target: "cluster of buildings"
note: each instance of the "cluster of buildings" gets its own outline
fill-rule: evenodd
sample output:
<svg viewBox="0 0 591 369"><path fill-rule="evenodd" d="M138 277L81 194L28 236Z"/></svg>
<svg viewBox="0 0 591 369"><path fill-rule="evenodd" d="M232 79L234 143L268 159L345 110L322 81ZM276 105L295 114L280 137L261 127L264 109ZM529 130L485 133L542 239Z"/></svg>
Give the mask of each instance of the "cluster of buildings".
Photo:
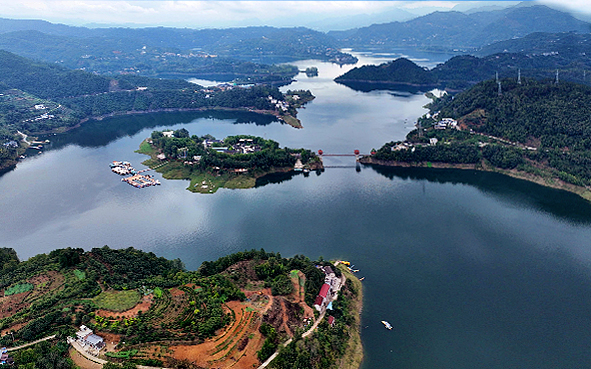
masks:
<svg viewBox="0 0 591 369"><path fill-rule="evenodd" d="M314 308L321 313L327 310L332 310L332 303L336 298L339 290L341 289L343 281L338 277L330 266L316 266L325 273L325 278L324 283L322 286L319 293L314 302ZM335 318L332 316L328 316L328 324L332 327L335 322Z"/></svg>
<svg viewBox="0 0 591 369"><path fill-rule="evenodd" d="M2 145L7 148L18 148L19 146L18 142L12 140L10 141L2 144Z"/></svg>
<svg viewBox="0 0 591 369"><path fill-rule="evenodd" d="M318 266L318 268L324 272L325 276L324 284L322 286L318 295L315 300L314 304L314 308L320 312L324 311L335 298L337 294L341 287L341 279L338 277L336 275L330 266Z"/></svg>
<svg viewBox="0 0 591 369"><path fill-rule="evenodd" d="M455 129L459 129L458 122L455 120L451 118L444 118L439 121L440 122L435 123L434 128L437 129L441 129L443 130L448 128Z"/></svg>
<svg viewBox="0 0 591 369"><path fill-rule="evenodd" d="M289 108L289 104L285 101L280 101L276 99L271 96L268 96L268 99L272 105L273 104L278 110L285 112L287 112Z"/></svg>
<svg viewBox="0 0 591 369"><path fill-rule="evenodd" d="M225 145L224 141L212 139L207 139L203 141L204 148L208 149L212 149L216 151L231 154L251 154L256 152L261 151L261 147L254 143L253 139L245 139L241 139L231 147L227 146L219 146L221 145Z"/></svg>
<svg viewBox="0 0 591 369"><path fill-rule="evenodd" d="M50 120L56 117L53 114L45 113L32 119L30 120L33 121Z"/></svg>

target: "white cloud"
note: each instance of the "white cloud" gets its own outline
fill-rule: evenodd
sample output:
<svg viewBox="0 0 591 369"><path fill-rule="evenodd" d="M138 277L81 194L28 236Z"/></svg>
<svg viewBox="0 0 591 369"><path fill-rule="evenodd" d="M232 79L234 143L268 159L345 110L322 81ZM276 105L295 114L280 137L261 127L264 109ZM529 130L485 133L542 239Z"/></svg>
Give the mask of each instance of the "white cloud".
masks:
<svg viewBox="0 0 591 369"><path fill-rule="evenodd" d="M82 25L91 23L112 25L163 26L189 27L196 28L259 25L290 26L303 25L326 18L342 17L365 14L378 14L395 9L401 9L420 15L436 10L452 9L459 1L173 1L169 0L153 1L118 0L0 0L0 17L27 19L39 19L76 25ZM565 6L574 11L582 10L591 11L587 4L589 0L543 0L545 4ZM470 1L475 7L487 5L488 2Z"/></svg>

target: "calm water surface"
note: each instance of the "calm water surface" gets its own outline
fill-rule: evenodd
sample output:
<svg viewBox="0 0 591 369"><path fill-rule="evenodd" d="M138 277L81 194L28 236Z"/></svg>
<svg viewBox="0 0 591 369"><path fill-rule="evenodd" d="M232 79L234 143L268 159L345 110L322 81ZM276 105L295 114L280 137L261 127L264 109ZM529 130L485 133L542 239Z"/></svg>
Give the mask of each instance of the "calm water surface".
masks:
<svg viewBox="0 0 591 369"><path fill-rule="evenodd" d="M22 259L60 247L135 247L170 258L180 257L190 270L198 267L202 261L215 259L227 253L260 247L290 256L297 253L351 260L366 278L362 336L366 353L365 368L590 368L591 324L591 205L577 196L489 173L466 171L376 168L327 169L323 174L297 175L280 183L271 183L249 190L220 190L214 195L199 195L186 192L188 181L166 181L160 187L138 190L124 184L106 166L111 160L129 160L138 168L146 157L133 152L154 129L186 127L192 134L212 134L219 138L235 134L261 135L291 147L302 147L334 153L367 152L387 141L403 139L428 101L422 94L399 91L358 92L331 81L348 68L315 61L297 61L298 67L318 66L320 77L299 76L297 82L283 89L310 89L318 97L298 114L305 128L300 131L261 116L231 113L167 114L121 118L87 124L69 134L52 137L52 147L40 155L21 162L18 168L0 177L0 244L15 248ZM392 55L359 54L361 63L380 63ZM432 66L444 56L416 54L421 65ZM349 158L327 158L328 164L353 165ZM385 330L379 320L389 320L394 330Z"/></svg>

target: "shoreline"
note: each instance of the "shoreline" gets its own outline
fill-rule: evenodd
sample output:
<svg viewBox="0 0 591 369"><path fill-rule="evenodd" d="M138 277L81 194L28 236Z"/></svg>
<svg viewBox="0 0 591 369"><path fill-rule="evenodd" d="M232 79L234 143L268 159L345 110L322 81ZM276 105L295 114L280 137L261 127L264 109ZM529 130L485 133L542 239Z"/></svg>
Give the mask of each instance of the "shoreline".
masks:
<svg viewBox="0 0 591 369"><path fill-rule="evenodd" d="M358 369L360 368L364 358L364 351L360 333L361 329L361 314L363 307L363 287L361 282L357 276L349 271L343 264L339 263L337 267L346 277L352 283L353 287L356 291L356 295L352 302L351 311L354 321L351 326L351 333L349 339L347 351L338 364L338 369Z"/></svg>
<svg viewBox="0 0 591 369"><path fill-rule="evenodd" d="M391 161L381 160L377 160L370 157L362 157L359 162L366 165L374 165L388 167L421 168L450 169L475 170L475 171L497 173L511 177L535 183L542 186L560 190L568 191L577 195L588 201L591 201L591 191L586 188L567 183L557 178L553 177L546 178L534 174L516 170L506 170L494 167L483 166L482 163L474 164L456 164L448 163L426 162L414 163Z"/></svg>
<svg viewBox="0 0 591 369"><path fill-rule="evenodd" d="M248 108L238 108L216 107L210 107L206 108L165 108L159 109L116 112L111 113L99 116L94 116L83 118L74 126L68 127L64 132L76 128L85 123L91 120L101 121L109 118L130 115L140 115L158 113L191 112L225 111L245 112L249 112L258 114L275 116L281 122L283 122L295 128L303 128L299 119L291 115L287 115L283 116L279 114L279 112L271 110L260 110ZM283 117L289 117L298 122L289 122ZM40 134L56 133L51 131L49 132L37 133Z"/></svg>
<svg viewBox="0 0 591 369"><path fill-rule="evenodd" d="M83 124L91 120L100 121L105 119L124 116L153 114L164 113L191 112L225 111L247 112L276 117L279 121L287 124L295 128L304 128L298 118L291 115L281 116L279 112L268 110L260 110L245 108L209 107L211 108L167 108L147 110L120 111L102 115L82 118L79 122L71 126L63 126L49 131L33 132L32 135L44 135L64 133L80 127ZM294 119L290 122L284 118L291 118Z"/></svg>

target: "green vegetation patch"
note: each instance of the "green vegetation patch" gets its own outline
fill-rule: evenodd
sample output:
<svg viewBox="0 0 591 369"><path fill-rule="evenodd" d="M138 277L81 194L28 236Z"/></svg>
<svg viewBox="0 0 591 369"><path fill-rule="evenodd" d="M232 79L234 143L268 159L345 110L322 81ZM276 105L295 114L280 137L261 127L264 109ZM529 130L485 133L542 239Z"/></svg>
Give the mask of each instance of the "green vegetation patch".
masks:
<svg viewBox="0 0 591 369"><path fill-rule="evenodd" d="M127 291L104 291L93 299L94 303L100 308L113 311L125 311L130 309L134 307L139 302L140 298L140 294L135 290L129 290Z"/></svg>
<svg viewBox="0 0 591 369"><path fill-rule="evenodd" d="M77 279L81 281L85 279L86 277L86 273L83 271L76 269L73 272Z"/></svg>
<svg viewBox="0 0 591 369"><path fill-rule="evenodd" d="M138 354L138 350L136 349L132 349L132 350L116 352L109 352L105 353L106 356L115 358L119 358L128 359Z"/></svg>
<svg viewBox="0 0 591 369"><path fill-rule="evenodd" d="M163 290L159 287L156 287L154 290L154 296L157 298L161 298L163 294Z"/></svg>
<svg viewBox="0 0 591 369"><path fill-rule="evenodd" d="M151 144L144 140L140 145L139 150L136 151L136 152L147 155L151 155L155 154L155 151Z"/></svg>
<svg viewBox="0 0 591 369"><path fill-rule="evenodd" d="M9 296L11 295L18 294L30 291L34 288L34 285L30 283L20 283L12 286L6 289L4 293L5 296Z"/></svg>

